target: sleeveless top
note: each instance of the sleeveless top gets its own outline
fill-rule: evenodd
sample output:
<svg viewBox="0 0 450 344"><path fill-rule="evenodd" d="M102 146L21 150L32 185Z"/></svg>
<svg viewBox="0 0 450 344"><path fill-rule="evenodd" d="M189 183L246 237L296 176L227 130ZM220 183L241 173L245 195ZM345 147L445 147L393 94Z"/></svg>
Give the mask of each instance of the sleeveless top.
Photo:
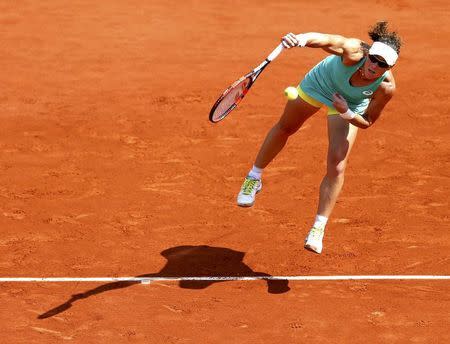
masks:
<svg viewBox="0 0 450 344"><path fill-rule="evenodd" d="M333 109L333 93L340 93L347 101L349 108L356 113L364 113L374 93L386 76L387 72L368 85L360 87L355 87L350 84L350 78L364 63L367 57L362 59L357 64L350 66L344 65L340 56L334 55L330 55L321 61L307 73L300 85L301 89L308 95Z"/></svg>

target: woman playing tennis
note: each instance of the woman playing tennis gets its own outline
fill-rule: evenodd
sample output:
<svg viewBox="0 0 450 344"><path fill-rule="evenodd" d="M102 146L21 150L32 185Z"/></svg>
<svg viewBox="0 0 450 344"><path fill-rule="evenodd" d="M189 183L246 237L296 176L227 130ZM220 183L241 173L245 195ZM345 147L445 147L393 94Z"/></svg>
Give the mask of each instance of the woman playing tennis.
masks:
<svg viewBox="0 0 450 344"><path fill-rule="evenodd" d="M327 170L320 187L317 215L305 242L305 248L317 253L322 253L322 242L326 225L343 185L345 167L359 127L365 129L373 125L395 92L395 81L391 70L398 58L401 42L396 32L389 32L387 22L377 22L368 33L373 42L371 46L358 39L312 32L296 35L289 33L281 39L283 46L287 48L298 47L321 48L331 54L309 71L298 87L299 98L293 100L289 100L280 119L268 133L260 149L253 166L245 179L237 199L238 206L248 207L254 205L256 193L262 188L261 177L263 170L272 161L285 145L289 137L299 129L309 117L318 112L319 108L326 106L328 113L327 119L329 143L327 161Z"/></svg>

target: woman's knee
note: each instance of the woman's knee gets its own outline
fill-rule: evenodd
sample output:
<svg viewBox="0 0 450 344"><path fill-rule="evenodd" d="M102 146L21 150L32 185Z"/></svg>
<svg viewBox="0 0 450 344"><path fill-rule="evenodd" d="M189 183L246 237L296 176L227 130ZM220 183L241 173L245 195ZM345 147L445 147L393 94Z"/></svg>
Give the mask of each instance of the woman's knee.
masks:
<svg viewBox="0 0 450 344"><path fill-rule="evenodd" d="M327 172L330 177L337 177L342 176L344 175L347 163L347 155L348 151L343 149L333 149L335 150L330 150L328 154L327 165Z"/></svg>

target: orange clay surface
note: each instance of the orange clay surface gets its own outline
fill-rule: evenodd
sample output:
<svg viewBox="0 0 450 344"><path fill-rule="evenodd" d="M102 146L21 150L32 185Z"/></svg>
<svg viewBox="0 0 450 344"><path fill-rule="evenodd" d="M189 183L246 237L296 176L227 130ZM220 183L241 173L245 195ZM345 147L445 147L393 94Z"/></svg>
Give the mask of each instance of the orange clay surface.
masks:
<svg viewBox="0 0 450 344"><path fill-rule="evenodd" d="M117 1L1 1L0 5L0 115L0 277L218 276L289 275L431 274L450 275L450 237L448 215L449 169L449 26L447 21L450 7L447 0L301 1ZM161 282L145 285L130 283L0 283L0 343L305 343L436 343L450 342L450 281L298 282L233 281L216 283L196 282ZM213 125L208 122L209 109L226 86L261 62L287 32L317 31L367 39L367 29L379 19L387 19L405 40L400 59L394 70L399 90L373 128L361 130L347 169L346 184L329 223L322 256L303 250L303 241L315 214L319 184L324 173L327 144L326 119L324 109L306 123L264 173L264 188L253 208L236 207L234 199L267 131L277 120L284 106L283 89L294 84L327 53L314 49L295 49L283 53L261 76L244 101L224 122Z"/></svg>

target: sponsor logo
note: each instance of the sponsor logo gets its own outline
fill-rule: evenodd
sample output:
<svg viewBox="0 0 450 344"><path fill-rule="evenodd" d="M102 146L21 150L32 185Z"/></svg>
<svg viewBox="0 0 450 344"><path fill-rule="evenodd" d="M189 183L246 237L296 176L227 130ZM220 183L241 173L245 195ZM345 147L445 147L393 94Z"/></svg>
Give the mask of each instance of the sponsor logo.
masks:
<svg viewBox="0 0 450 344"><path fill-rule="evenodd" d="M367 91L362 91L362 95L363 94L367 96L369 96L373 94L373 91L371 90L365 90Z"/></svg>

